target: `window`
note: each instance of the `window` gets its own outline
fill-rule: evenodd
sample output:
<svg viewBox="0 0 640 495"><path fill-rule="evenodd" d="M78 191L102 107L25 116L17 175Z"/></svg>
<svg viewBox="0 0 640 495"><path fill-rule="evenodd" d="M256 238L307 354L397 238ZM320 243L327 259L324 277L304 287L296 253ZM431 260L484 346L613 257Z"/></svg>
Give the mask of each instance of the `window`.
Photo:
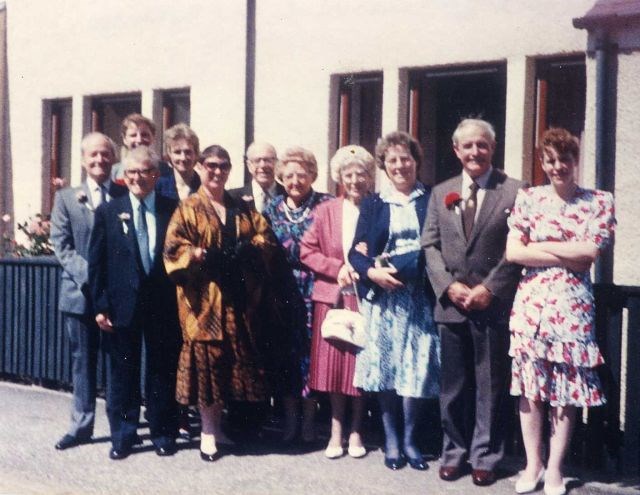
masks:
<svg viewBox="0 0 640 495"><path fill-rule="evenodd" d="M338 109L337 148L350 144L359 144L373 154L376 142L382 131L382 86L383 80L382 73L367 73L340 77L340 83Z"/></svg>
<svg viewBox="0 0 640 495"><path fill-rule="evenodd" d="M122 145L121 132L121 125L124 118L131 113L141 113L141 97L139 93L98 97L91 98L91 115L90 130L104 133L117 143Z"/></svg>
<svg viewBox="0 0 640 495"><path fill-rule="evenodd" d="M420 172L420 179L429 184L438 183L460 173L460 164L453 151L451 137L461 119L471 117L484 119L493 124L496 131L497 144L494 159L494 166L503 168L506 97L506 66L502 64L413 71L409 73L409 96L408 128L411 134L419 140L424 150L424 165Z"/></svg>
<svg viewBox="0 0 640 495"><path fill-rule="evenodd" d="M581 138L584 129L586 89L586 73L584 56L548 60L538 60L536 64L536 114L534 146L537 146L538 140L549 127L562 127ZM532 179L533 185L545 184L546 178L536 157L532 166Z"/></svg>
<svg viewBox="0 0 640 495"><path fill-rule="evenodd" d="M160 92L161 108L161 119L162 127L159 131L157 137L163 150L163 136L165 131L174 125L181 123L190 124L190 90L187 88L176 90L168 90Z"/></svg>
<svg viewBox="0 0 640 495"><path fill-rule="evenodd" d="M42 204L42 212L50 212L53 202L53 196L57 188L53 183L60 178L67 186L70 182L71 170L72 99L63 99L47 100L43 101L44 133L44 149Z"/></svg>

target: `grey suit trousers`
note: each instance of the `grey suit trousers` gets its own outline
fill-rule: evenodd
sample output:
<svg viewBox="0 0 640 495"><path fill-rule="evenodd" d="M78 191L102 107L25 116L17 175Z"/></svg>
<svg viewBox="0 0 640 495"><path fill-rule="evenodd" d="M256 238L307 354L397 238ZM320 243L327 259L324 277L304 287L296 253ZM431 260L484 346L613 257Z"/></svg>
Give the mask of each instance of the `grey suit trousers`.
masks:
<svg viewBox="0 0 640 495"><path fill-rule="evenodd" d="M71 416L71 423L68 434L80 440L87 440L92 436L94 428L96 399L97 361L100 337L99 329L91 317L63 312L64 322L71 348L72 360L73 402Z"/></svg>
<svg viewBox="0 0 640 495"><path fill-rule="evenodd" d="M443 431L443 450L441 462L443 466L461 467L467 459L474 469L494 470L504 455L504 443L509 402L508 387L510 372L510 360L507 356L509 343L509 335L507 325L469 319L466 323L438 324L441 340L441 391L440 402Z"/></svg>

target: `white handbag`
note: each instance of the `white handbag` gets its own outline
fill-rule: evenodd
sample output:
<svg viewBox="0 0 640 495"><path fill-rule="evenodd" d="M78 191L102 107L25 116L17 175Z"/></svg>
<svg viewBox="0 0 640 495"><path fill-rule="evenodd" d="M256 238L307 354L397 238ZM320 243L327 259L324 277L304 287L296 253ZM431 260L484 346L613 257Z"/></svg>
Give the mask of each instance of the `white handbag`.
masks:
<svg viewBox="0 0 640 495"><path fill-rule="evenodd" d="M328 311L321 326L321 334L324 339L329 340L333 340L345 342L360 348L364 348L366 340L365 324L364 317L358 312L346 308L342 309L334 308ZM356 291L356 299L359 305L358 297Z"/></svg>

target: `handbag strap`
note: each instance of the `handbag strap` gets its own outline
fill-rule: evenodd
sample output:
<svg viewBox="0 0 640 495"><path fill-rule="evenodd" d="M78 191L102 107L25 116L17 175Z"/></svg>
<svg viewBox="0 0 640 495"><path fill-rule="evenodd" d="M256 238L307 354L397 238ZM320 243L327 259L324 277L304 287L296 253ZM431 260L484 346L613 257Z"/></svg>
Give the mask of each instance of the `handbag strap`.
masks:
<svg viewBox="0 0 640 495"><path fill-rule="evenodd" d="M352 285L355 295L356 299L356 303L358 311L359 312L361 311L360 304L360 300L357 287L357 286L355 279L352 283ZM333 307L336 309L342 299L343 303L344 301L344 295L341 288L339 292L338 298Z"/></svg>

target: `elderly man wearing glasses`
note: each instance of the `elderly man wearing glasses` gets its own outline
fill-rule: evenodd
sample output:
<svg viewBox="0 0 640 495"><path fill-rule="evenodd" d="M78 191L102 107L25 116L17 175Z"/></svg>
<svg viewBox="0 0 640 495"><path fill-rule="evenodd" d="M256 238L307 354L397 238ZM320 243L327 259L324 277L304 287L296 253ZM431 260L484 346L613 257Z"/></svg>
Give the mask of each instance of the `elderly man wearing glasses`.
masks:
<svg viewBox="0 0 640 495"><path fill-rule="evenodd" d="M173 455L176 451L175 439L177 434L177 404L174 398L180 339L175 287L167 275L162 259L163 245L169 221L178 202L155 192L155 185L159 175L158 159L154 151L145 146L138 146L124 157L124 175L128 193L98 207L89 245L89 279L96 322L102 332L109 353L110 377L107 393L107 412L110 424L112 447L108 456L113 460L125 459L138 442L137 431L140 407L140 372L145 372L147 409L151 440L158 456ZM143 340L146 348L146 367L141 371L141 353Z"/></svg>
<svg viewBox="0 0 640 495"><path fill-rule="evenodd" d="M275 165L277 161L277 155L274 146L265 142L254 142L246 149L246 166L252 178L251 182L242 187L229 190L229 194L235 199L247 202L259 212L262 213L272 198L284 194L284 187L275 181Z"/></svg>

